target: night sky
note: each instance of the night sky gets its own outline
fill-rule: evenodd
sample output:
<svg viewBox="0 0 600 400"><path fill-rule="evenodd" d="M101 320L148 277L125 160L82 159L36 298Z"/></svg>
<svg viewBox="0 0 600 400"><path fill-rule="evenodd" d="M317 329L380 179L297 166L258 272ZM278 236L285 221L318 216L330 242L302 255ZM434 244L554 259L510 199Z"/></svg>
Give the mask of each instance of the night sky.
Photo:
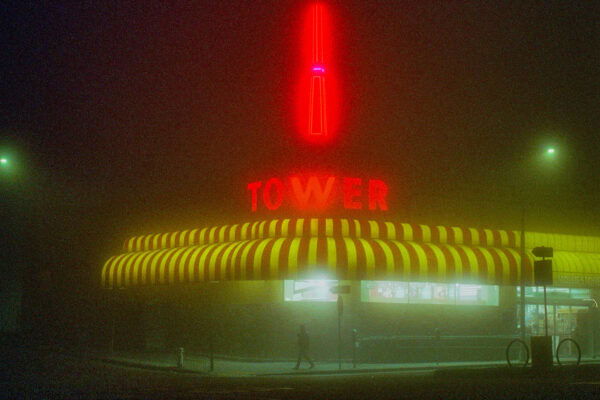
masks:
<svg viewBox="0 0 600 400"><path fill-rule="evenodd" d="M97 278L103 260L116 251L126 236L251 220L246 183L301 170L329 169L343 175L385 177L392 190L391 210L384 218L424 223L519 229L518 201L525 195L530 229L600 236L599 140L600 126L600 17L593 1L328 1L334 18L337 72L342 92L343 123L335 143L321 148L303 144L293 126L293 94L298 75L300 16L308 1L144 1L15 2L1 8L0 151L12 160L13 168L1 176L2 213L14 253L35 252L34 259L50 268L81 268ZM550 144L558 150L552 165L540 155Z"/></svg>

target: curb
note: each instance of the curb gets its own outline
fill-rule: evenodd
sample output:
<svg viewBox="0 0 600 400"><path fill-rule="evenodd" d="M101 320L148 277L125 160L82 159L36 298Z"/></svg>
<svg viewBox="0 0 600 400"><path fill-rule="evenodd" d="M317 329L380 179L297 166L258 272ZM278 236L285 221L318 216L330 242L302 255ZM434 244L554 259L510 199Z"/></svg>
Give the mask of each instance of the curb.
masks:
<svg viewBox="0 0 600 400"><path fill-rule="evenodd" d="M187 369L183 368L164 366L155 365L138 362L112 359L106 358L91 358L94 360L109 364L124 366L129 367L160 371L167 372L171 372L191 374L202 375L209 375L208 373L201 371Z"/></svg>
<svg viewBox="0 0 600 400"><path fill-rule="evenodd" d="M376 373L395 372L399 372L432 371L434 374L438 371L452 370L491 369L497 369L504 368L501 366L490 366L482 367L474 366L470 367L464 366L441 366L437 365L435 366L396 367L384 368L364 368L321 370L307 370L299 372L266 373L254 375L257 376L283 376L306 375L335 374L345 374L349 375L354 374Z"/></svg>
<svg viewBox="0 0 600 400"><path fill-rule="evenodd" d="M379 368L356 368L348 369L312 370L308 369L301 371L258 373L249 372L242 376L249 377L282 377L303 376L336 375L371 374L394 372L406 372L429 371L435 376L442 378L463 378L468 377L472 378L501 377L537 377L539 373L528 368L509 368L500 364L499 365L482 367L476 366L423 366ZM110 364L156 371L190 374L206 377L231 377L239 378L241 375L218 372L213 372L193 370L174 366L162 366L133 361L94 357L90 359ZM556 366L549 371L545 371L547 375L559 376L577 371L582 372L588 372L592 369L597 370L593 365L588 364L584 367L564 366L560 367Z"/></svg>
<svg viewBox="0 0 600 400"><path fill-rule="evenodd" d="M400 367L392 368L364 368L348 369L316 370L264 373L254 373L250 372L244 376L251 377L259 377L296 376L325 375L339 374L346 375L370 373L379 373L405 371L435 370L435 367L427 367L412 367L404 368ZM155 365L139 362L123 360L118 360L107 358L91 358L94 360L109 364L135 368L167 372L171 372L191 374L206 376L233 377L240 377L237 375L230 375L221 373L209 372L180 368L173 366L163 366Z"/></svg>

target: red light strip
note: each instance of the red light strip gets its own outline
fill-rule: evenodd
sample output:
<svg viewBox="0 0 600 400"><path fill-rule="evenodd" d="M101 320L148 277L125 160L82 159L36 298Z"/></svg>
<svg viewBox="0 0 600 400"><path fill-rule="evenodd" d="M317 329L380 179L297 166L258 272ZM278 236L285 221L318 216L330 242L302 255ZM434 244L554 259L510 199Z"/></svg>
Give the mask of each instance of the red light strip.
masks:
<svg viewBox="0 0 600 400"><path fill-rule="evenodd" d="M323 53L323 7L321 4L314 4L313 19L313 64L318 64L323 63L324 60Z"/></svg>
<svg viewBox="0 0 600 400"><path fill-rule="evenodd" d="M325 88L325 81L323 76L312 76L311 81L309 107L309 131L311 135L326 135L327 131Z"/></svg>
<svg viewBox="0 0 600 400"><path fill-rule="evenodd" d="M312 21L312 58L313 64L311 67L311 75L309 105L309 135L322 136L327 135L327 130L325 76L323 41L323 7L320 3L313 6Z"/></svg>

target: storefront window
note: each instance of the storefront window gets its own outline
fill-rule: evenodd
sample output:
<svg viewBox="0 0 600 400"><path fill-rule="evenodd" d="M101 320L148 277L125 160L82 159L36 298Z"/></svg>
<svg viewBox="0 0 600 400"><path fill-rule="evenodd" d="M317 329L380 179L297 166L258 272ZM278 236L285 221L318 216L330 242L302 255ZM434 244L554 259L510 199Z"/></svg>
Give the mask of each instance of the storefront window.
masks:
<svg viewBox="0 0 600 400"><path fill-rule="evenodd" d="M568 288L546 287L548 301L557 301L563 299L589 299L591 295L590 289L574 289ZM536 299L543 299L543 287L525 287L525 296L527 300ZM517 295L520 296L520 287L517 287Z"/></svg>
<svg viewBox="0 0 600 400"><path fill-rule="evenodd" d="M588 307L582 306L547 305L548 317L548 333L553 336L570 337L574 334L578 324L578 316L582 313L588 313ZM526 304L526 322L527 330L530 335L545 335L544 305L539 304Z"/></svg>
<svg viewBox="0 0 600 400"><path fill-rule="evenodd" d="M420 304L472 305L478 305L497 306L499 303L499 287L487 285L454 284L419 282L379 281L361 281L361 301L366 302Z"/></svg>
<svg viewBox="0 0 600 400"><path fill-rule="evenodd" d="M591 298L591 289L547 287L547 314L548 334L559 338L581 336L585 328L580 327L580 321L586 319L590 303L585 301ZM526 303L525 312L525 323L528 334L533 335L544 335L546 331L545 327L544 300L544 292L543 287L525 287L525 299ZM517 287L517 297L520 297L520 287ZM520 306L517 306L517 314L520 314Z"/></svg>

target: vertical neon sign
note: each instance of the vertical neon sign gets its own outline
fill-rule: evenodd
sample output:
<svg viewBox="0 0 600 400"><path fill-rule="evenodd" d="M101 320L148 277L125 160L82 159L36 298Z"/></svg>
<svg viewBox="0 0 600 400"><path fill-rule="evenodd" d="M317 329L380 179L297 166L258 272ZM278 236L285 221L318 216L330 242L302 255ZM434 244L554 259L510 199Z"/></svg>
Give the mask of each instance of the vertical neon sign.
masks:
<svg viewBox="0 0 600 400"><path fill-rule="evenodd" d="M331 17L325 4L315 3L309 6L305 15L301 45L302 51L302 60L300 66L300 81L298 97L297 121L299 130L303 138L314 143L324 143L330 140L336 128L337 119L336 86L334 72L332 67L331 24Z"/></svg>
<svg viewBox="0 0 600 400"><path fill-rule="evenodd" d="M314 4L312 12L312 59L309 100L308 134L311 135L327 136L327 118L326 95L324 55L323 30L323 6L320 4Z"/></svg>

